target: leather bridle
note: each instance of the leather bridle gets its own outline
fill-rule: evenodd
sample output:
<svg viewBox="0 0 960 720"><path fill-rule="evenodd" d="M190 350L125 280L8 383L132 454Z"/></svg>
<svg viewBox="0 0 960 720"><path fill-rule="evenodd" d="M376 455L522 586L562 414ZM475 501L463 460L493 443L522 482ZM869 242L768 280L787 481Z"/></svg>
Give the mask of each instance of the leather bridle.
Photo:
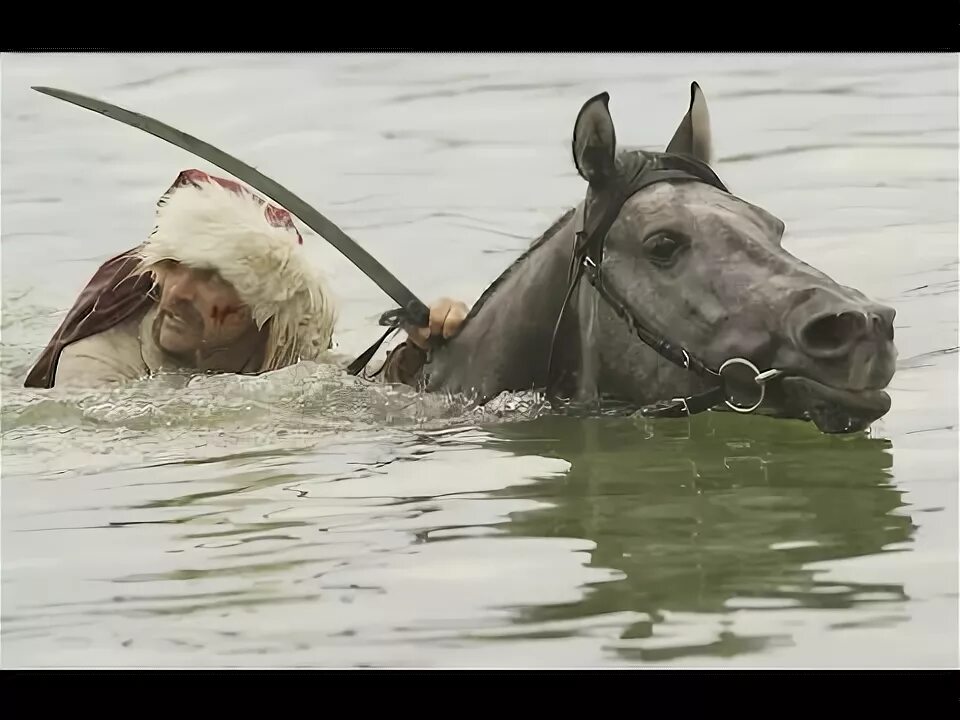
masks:
<svg viewBox="0 0 960 720"><path fill-rule="evenodd" d="M707 165L687 156L667 154L652 154L639 151L621 157L617 176L607 180L599 187L593 186L579 217L571 263L569 286L555 326L550 348L547 373L547 394L552 395L555 377L554 357L561 324L569 301L584 275L599 295L614 312L628 324L641 341L672 363L708 381L712 387L703 392L640 407L640 414L647 417L679 417L700 413L723 404L738 413L749 413L758 409L765 399L767 382L783 375L781 370L772 369L762 372L748 359L737 357L728 359L715 369L681 345L673 342L663 333L651 328L631 310L618 290L604 281L602 266L606 238L624 203L639 190L659 182L704 182L729 194L727 188ZM725 375L726 370L739 365L745 366L753 373L753 380L760 390L760 398L753 405L738 405L727 388L731 383Z"/></svg>

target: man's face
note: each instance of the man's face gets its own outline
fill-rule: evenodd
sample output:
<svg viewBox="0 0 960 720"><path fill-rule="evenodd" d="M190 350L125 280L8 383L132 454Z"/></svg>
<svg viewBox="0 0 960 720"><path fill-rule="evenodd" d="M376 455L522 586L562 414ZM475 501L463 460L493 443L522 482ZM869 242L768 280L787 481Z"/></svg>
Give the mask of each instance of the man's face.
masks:
<svg viewBox="0 0 960 720"><path fill-rule="evenodd" d="M181 264L169 264L160 275L161 291L158 316L154 328L154 335L159 345L168 353L185 358L210 353L235 345L247 345L245 341L257 332L249 307L244 304L233 287L213 271L192 269Z"/></svg>

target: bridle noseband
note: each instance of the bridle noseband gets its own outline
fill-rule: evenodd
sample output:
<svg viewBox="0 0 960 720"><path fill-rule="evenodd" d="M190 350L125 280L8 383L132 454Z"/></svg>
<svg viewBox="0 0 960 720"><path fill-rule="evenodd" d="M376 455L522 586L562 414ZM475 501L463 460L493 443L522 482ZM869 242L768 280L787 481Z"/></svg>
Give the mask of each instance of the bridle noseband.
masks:
<svg viewBox="0 0 960 720"><path fill-rule="evenodd" d="M609 180L600 188L592 187L593 194L580 212L570 270L570 283L554 329L547 369L547 393L552 396L555 376L554 358L559 331L568 303L583 274L612 310L625 321L642 341L667 360L709 381L712 387L704 392L644 406L639 413L646 417L679 417L701 413L722 404L739 413L751 413L761 406L766 397L766 383L783 375L781 370L772 369L762 372L749 360L738 357L728 359L715 370L681 345L671 342L665 335L650 328L630 309L616 288L605 284L602 271L603 250L606 238L624 203L639 190L658 182L681 181L704 182L729 194L727 188L706 164L685 156L637 152L620 158L627 167L620 167L617 177ZM760 398L750 406L736 404L728 391L725 371L736 366L747 366L760 390Z"/></svg>

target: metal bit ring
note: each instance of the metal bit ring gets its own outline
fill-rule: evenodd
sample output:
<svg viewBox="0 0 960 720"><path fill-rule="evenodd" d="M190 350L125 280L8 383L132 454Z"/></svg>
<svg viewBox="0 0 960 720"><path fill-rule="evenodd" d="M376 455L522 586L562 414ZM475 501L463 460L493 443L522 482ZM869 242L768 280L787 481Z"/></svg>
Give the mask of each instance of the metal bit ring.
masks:
<svg viewBox="0 0 960 720"><path fill-rule="evenodd" d="M765 398L765 381L756 380L762 376L759 369L751 362L743 358L731 358L722 364L718 372L722 379L723 372L728 366L739 364L748 367L752 372L754 378L760 389L760 397L756 403L749 407L744 407L734 404L729 397L725 396L724 403L731 409L736 412L746 414L753 412L762 404Z"/></svg>

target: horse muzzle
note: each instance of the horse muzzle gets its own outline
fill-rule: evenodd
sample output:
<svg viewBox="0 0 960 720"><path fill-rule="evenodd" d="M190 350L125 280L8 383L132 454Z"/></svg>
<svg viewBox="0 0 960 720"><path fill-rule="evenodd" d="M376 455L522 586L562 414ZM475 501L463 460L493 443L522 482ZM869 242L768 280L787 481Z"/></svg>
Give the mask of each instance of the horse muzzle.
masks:
<svg viewBox="0 0 960 720"><path fill-rule="evenodd" d="M802 376L786 376L780 380L781 393L785 409L792 415L811 420L822 433L837 434L860 432L887 413L891 406L891 397L884 390L862 390L858 391L836 388Z"/></svg>
<svg viewBox="0 0 960 720"><path fill-rule="evenodd" d="M859 391L884 389L891 380L895 371L897 352L894 342L894 319L897 313L893 308L872 302L855 292L841 289L819 289L806 293L807 300L795 308L787 317L787 349L782 360L798 373L832 388Z"/></svg>
<svg viewBox="0 0 960 720"><path fill-rule="evenodd" d="M768 397L785 415L810 420L824 433L851 433L861 431L890 411L891 398L884 390L892 380L896 367L897 350L893 342L895 309L856 298L838 298L831 293L814 294L812 301L795 309L789 320L789 342L780 351L774 365L784 371L775 392L768 392Z"/></svg>

